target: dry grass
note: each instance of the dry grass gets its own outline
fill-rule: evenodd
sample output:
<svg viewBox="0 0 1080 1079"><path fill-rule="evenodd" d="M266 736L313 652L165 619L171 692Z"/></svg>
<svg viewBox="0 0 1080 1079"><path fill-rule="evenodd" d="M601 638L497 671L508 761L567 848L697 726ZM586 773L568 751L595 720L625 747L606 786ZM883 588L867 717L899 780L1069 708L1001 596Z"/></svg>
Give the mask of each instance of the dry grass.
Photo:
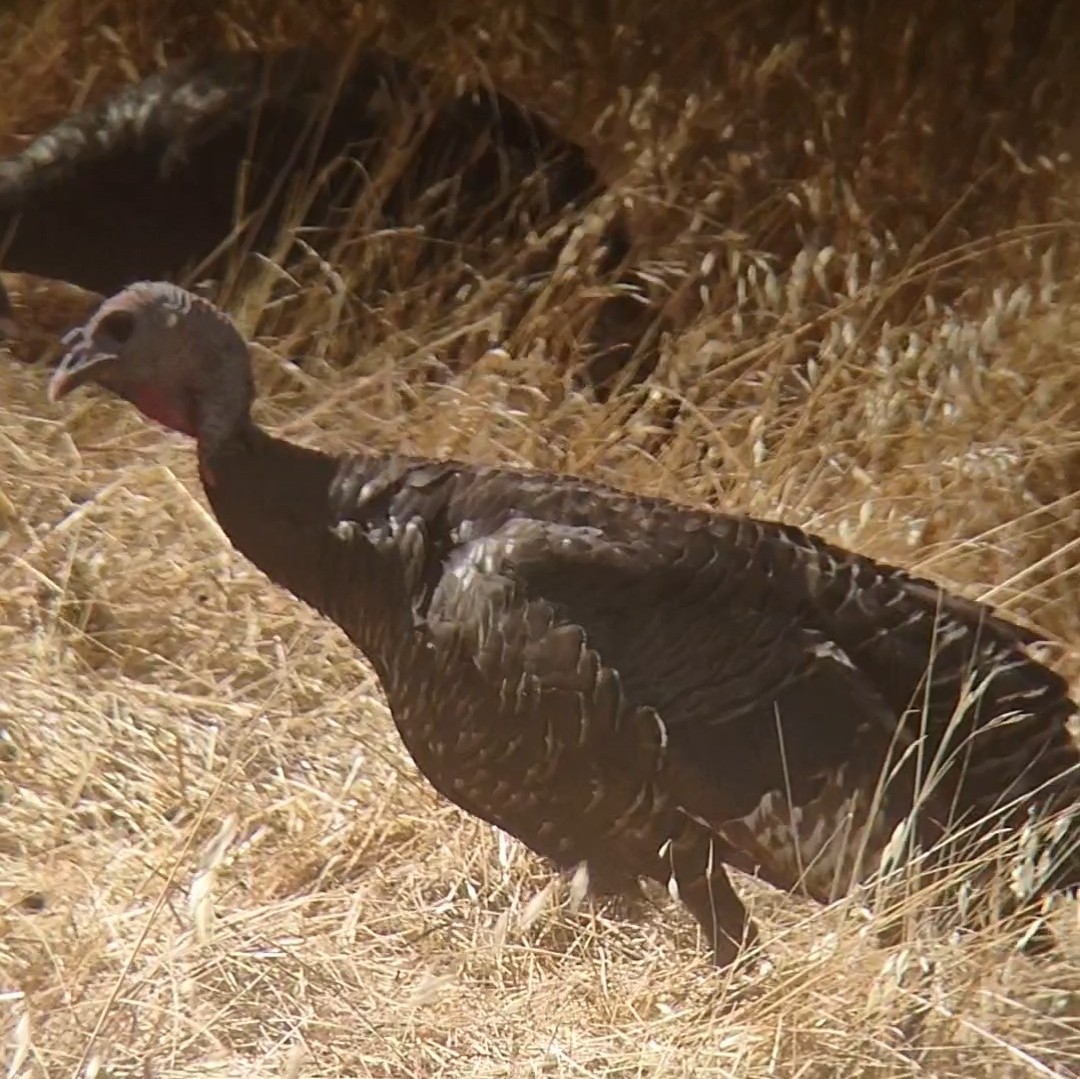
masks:
<svg viewBox="0 0 1080 1079"><path fill-rule="evenodd" d="M1052 912L1061 952L1036 962L1011 953L1015 934L993 928L963 941L915 936L890 949L874 944L850 903L823 911L745 882L774 967L712 972L684 915L660 900L637 920L575 902L525 850L438 800L406 759L369 672L337 631L299 607L231 553L204 506L188 445L96 396L49 408L40 369L0 365L0 1005L10 1076L1048 1076L1080 1073L1080 926L1075 902ZM734 5L694 5L698 22L646 20L645 4L627 3L628 29L613 40L583 14L561 20L508 5L486 22L462 1L437 26L410 22L410 5L356 8L349 23L466 73L480 70L567 119L595 147L641 238L636 254L675 326L647 391L601 406L565 377L572 351L557 333L570 306L587 303L570 273L476 364L454 372L446 360L514 284L511 274L454 308L423 302L431 282L350 307L319 274L267 311L256 283L233 307L259 344L260 419L295 438L334 448L358 442L579 471L635 488L787 519L987 597L1052 635L1063 670L1080 671L1080 314L1071 283L1077 205L1070 166L1048 141L1024 161L968 145L947 51L916 88L887 84L871 55L849 78L881 82L849 154L849 197L831 204L842 159L827 145L801 164L799 183L779 183L786 146L836 122L835 85L799 38L762 50L737 33ZM87 90L149 68L166 25L170 53L200 34L234 42L340 36L342 5L226 4L209 19L161 10L116 18L127 5L57 0L0 17L0 99L11 140L60 114ZM934 138L919 144L920 115L950 133L951 178L934 171ZM753 135L741 151L722 140L724 109ZM896 205L931 215L904 234L888 216ZM773 89L791 111L768 114Z"/></svg>

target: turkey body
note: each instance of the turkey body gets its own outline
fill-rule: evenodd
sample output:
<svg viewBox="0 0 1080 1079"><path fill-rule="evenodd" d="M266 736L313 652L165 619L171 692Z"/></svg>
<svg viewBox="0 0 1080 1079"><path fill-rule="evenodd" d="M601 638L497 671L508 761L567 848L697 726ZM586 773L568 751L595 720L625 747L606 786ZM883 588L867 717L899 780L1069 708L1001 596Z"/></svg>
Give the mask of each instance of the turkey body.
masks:
<svg viewBox="0 0 1080 1079"><path fill-rule="evenodd" d="M1066 810L1078 801L1077 749L1065 726L1076 709L1061 678L1023 652L1032 635L970 601L779 524L704 512L563 476L373 455L333 458L278 441L252 426L201 459L212 509L236 547L273 579L337 622L374 665L401 736L421 771L442 794L469 812L508 831L562 868L585 862L599 881L672 880L723 962L755 932L725 873L726 864L826 902L872 871L899 823L910 818L915 842L925 848L989 813L1013 828L1025 821L1027 809ZM1050 888L1080 883L1074 821Z"/></svg>
<svg viewBox="0 0 1080 1079"><path fill-rule="evenodd" d="M265 574L338 624L373 665L398 730L420 770L443 795L566 869L584 862L605 890L643 877L674 885L723 962L755 931L724 867L755 873L773 884L827 901L873 873L901 835L900 856L933 849L932 868L951 869L953 849L970 858L974 840L1052 821L1029 897L1080 884L1077 819L1080 753L1067 727L1077 710L1061 677L1025 652L1034 636L971 600L783 525L701 510L567 476L366 452L337 457L274 438L251 419L254 386L247 343L223 311L170 283L138 283L106 301L90 321L74 333L49 389L54 400L91 381L133 403L145 416L196 439L200 472L209 503L233 545Z"/></svg>
<svg viewBox="0 0 1080 1079"><path fill-rule="evenodd" d="M222 52L179 62L62 121L0 164L0 264L6 269L59 279L105 294L144 278L179 280L191 271L219 276L232 250L268 252L287 224L301 223L303 242L327 257L359 212L364 233L401 229L392 263L430 269L457 259L468 269L446 279L446 294L494 267L507 250L599 194L604 186L581 146L558 135L542 118L500 93L479 89L448 100L433 92L431 74L375 48L364 49L339 81L340 62L312 48L293 48L278 53ZM630 245L622 225L615 222L601 239L602 270L617 266ZM525 261L523 275L536 285L554 268L558 250L540 245ZM608 322L639 306L613 294ZM368 296L398 281L367 278L360 285ZM311 201L296 212L301 193Z"/></svg>

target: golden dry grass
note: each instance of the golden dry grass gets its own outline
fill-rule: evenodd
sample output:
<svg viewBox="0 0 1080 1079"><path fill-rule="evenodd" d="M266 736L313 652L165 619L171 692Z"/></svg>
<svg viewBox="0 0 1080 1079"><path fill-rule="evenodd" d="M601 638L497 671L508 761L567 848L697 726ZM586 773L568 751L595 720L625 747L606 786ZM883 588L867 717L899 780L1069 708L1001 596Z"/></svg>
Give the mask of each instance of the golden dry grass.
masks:
<svg viewBox="0 0 1080 1079"><path fill-rule="evenodd" d="M437 799L406 758L368 670L335 629L298 606L232 553L205 508L187 442L146 425L126 407L90 394L50 408L40 368L0 364L0 1004L9 1076L1008 1076L1080 1073L1080 922L1075 901L1050 912L1062 948L1039 961L1013 954L1015 931L992 928L962 941L915 934L890 949L874 943L851 902L822 910L740 880L763 929L772 967L713 972L686 917L659 898L637 919L576 902L529 853ZM341 38L341 19L457 72L482 72L556 113L595 149L640 238L636 253L675 325L647 391L601 406L565 376L573 352L557 334L570 307L590 303L568 275L475 365L448 369L449 358L515 281L485 281L475 301L451 308L424 302L426 284L351 308L318 275L267 311L257 281L232 308L256 341L264 423L327 449L363 443L577 471L649 492L786 519L998 602L1059 642L1054 661L1074 677L1080 668L1080 313L1071 281L1077 204L1070 163L1043 146L1046 164L1009 170L997 159L965 158L954 85L920 85L915 117L890 115L890 85L860 131L866 147L851 198L830 206L838 157L825 150L778 199L743 151L721 146L723 102L705 95L704 59L731 38L735 5L695 5L695 27L628 2L627 29L610 41L583 8L564 18L508 3L497 20L461 1L433 26L406 6L224 4L214 15L61 0L17 5L1 24L0 100L10 145L98 87L154 66L157 43ZM946 188L918 147L918 114L954 129L958 171L990 176L973 207L961 174L949 209L889 247L886 206L931 206ZM757 52L736 35L723 76L734 125L755 120L751 87L787 86L811 51L795 37ZM828 116L837 103L809 80L804 114ZM782 137L776 116L760 138Z"/></svg>

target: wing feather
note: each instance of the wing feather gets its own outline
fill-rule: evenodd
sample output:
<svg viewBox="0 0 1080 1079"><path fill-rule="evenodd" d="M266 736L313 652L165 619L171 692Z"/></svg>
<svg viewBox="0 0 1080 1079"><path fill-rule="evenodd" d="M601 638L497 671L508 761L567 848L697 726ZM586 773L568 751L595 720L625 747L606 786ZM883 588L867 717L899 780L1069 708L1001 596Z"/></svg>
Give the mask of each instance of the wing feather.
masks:
<svg viewBox="0 0 1080 1079"><path fill-rule="evenodd" d="M513 517L493 532L458 547L447 562L426 614L431 633L443 645L461 648L494 684L522 685L578 724L583 716L603 753L629 761L642 755L641 739L674 755L673 766L686 783L680 793L692 815L718 823L751 812L765 789L783 787L785 769L794 801L811 801L841 762L858 749L860 739L879 748L895 735L885 706L847 656L820 633L762 609L723 608L708 587L691 596L680 580L668 578L648 547L609 541L600 529ZM724 783L715 782L722 766Z"/></svg>

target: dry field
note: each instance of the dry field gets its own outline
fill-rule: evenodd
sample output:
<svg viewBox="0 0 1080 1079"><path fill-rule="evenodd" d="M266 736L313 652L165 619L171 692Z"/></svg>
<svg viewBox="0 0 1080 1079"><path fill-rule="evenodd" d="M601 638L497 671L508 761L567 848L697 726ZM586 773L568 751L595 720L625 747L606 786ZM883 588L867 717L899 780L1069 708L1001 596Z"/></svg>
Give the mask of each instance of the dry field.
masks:
<svg viewBox="0 0 1080 1079"><path fill-rule="evenodd" d="M708 966L689 920L655 894L639 914L581 904L529 852L441 801L420 778L398 742L371 674L338 632L286 597L231 552L204 505L189 444L93 393L50 407L43 369L0 356L0 1070L14 1077L313 1077L1043 1076L1080 1074L1080 910L1062 901L1049 914L1062 948L1038 961L1014 953L1015 931L997 926L963 940L913 931L897 946L877 945L853 902L822 910L740 879L762 927L772 968L749 961L721 974ZM1078 214L1068 87L1049 100L984 57L964 66L969 17L946 16L903 76L904 21L878 9L849 34L812 21L813 3L761 3L760 24L736 3L443 4L434 23L419 4L273 3L149 4L25 0L0 15L0 152L93 93L194 43L378 38L457 75L487 77L542 108L594 151L613 187L592 214L624 208L637 236L634 261L667 323L659 365L643 391L600 404L569 377L575 350L560 332L569 309L596 299L574 281L574 252L520 325L503 329L492 313L515 287L512 269L453 308L426 302L422 278L399 294L348 302L325 266L288 285L270 268L236 296L231 309L253 338L266 425L325 448L362 443L573 470L634 488L785 519L952 584L1046 630L1060 669L1080 675L1080 297L1073 283ZM1071 71L1068 34L1050 33L1043 71ZM393 256L373 241L340 274L361 281L369 262ZM457 350L480 335L492 347L476 364L453 364ZM599 21L609 5L624 14L616 34Z"/></svg>

